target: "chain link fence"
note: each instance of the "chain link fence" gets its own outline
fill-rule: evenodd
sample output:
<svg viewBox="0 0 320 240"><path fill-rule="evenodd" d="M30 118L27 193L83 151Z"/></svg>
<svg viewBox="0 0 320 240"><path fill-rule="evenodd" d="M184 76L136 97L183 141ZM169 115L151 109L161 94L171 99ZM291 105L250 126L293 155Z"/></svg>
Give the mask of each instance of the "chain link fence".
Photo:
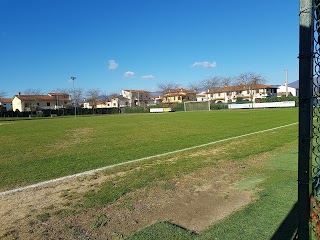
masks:
<svg viewBox="0 0 320 240"><path fill-rule="evenodd" d="M314 8L314 42L313 65L313 94L312 98L313 102L313 124L312 128L311 155L311 173L312 185L310 203L311 210L310 217L311 235L311 239L320 239L320 221L319 217L320 205L320 0L314 0L313 4Z"/></svg>

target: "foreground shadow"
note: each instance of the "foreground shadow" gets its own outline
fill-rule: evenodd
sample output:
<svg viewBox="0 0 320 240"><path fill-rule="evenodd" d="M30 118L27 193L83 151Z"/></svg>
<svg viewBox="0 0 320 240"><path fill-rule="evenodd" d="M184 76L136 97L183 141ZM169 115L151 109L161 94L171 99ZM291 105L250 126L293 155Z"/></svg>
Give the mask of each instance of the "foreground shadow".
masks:
<svg viewBox="0 0 320 240"><path fill-rule="evenodd" d="M271 240L286 240L297 239L296 237L298 222L298 204L297 201L287 216L284 220L271 238Z"/></svg>

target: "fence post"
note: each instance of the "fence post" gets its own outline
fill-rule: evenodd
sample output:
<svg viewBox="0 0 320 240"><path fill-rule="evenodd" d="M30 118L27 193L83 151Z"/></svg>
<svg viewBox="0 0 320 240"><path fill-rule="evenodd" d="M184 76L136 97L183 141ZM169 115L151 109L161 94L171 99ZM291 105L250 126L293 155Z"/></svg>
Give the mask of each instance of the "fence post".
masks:
<svg viewBox="0 0 320 240"><path fill-rule="evenodd" d="M300 0L300 29L299 52L299 143L298 166L298 240L308 240L310 236L309 222L310 220L310 180L311 172L310 170L311 164L310 165L312 133L312 113L313 109L312 107L313 103L312 99L313 75L313 61L314 41L313 34L314 36L313 4L313 0Z"/></svg>

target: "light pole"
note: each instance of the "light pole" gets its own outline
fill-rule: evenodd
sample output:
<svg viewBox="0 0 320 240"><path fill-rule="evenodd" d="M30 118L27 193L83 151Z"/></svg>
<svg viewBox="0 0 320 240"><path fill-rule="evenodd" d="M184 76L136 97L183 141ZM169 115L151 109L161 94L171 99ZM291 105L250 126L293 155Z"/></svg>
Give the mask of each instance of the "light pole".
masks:
<svg viewBox="0 0 320 240"><path fill-rule="evenodd" d="M75 93L74 82L76 79L76 77L71 77L71 81L73 82L73 99L74 97L73 101L74 99L74 104L75 116L76 118L76 108Z"/></svg>
<svg viewBox="0 0 320 240"><path fill-rule="evenodd" d="M286 75L285 87L286 89L286 97L288 97L288 69L287 68L285 69Z"/></svg>

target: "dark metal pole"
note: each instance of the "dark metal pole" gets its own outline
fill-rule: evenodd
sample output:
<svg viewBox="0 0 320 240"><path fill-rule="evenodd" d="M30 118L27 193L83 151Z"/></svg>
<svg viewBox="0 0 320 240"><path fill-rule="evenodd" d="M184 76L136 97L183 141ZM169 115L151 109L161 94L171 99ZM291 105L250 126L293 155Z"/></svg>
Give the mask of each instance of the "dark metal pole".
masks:
<svg viewBox="0 0 320 240"><path fill-rule="evenodd" d="M310 167L312 132L312 113L313 109L312 107L313 103L312 99L313 91L312 92L313 84L313 62L314 40L313 36L314 32L313 11L313 0L300 0L300 29L299 52L299 143L298 166L298 222L299 220L298 229L298 240L309 240L310 234L309 226L310 214L310 196L311 190L309 182L311 175Z"/></svg>

